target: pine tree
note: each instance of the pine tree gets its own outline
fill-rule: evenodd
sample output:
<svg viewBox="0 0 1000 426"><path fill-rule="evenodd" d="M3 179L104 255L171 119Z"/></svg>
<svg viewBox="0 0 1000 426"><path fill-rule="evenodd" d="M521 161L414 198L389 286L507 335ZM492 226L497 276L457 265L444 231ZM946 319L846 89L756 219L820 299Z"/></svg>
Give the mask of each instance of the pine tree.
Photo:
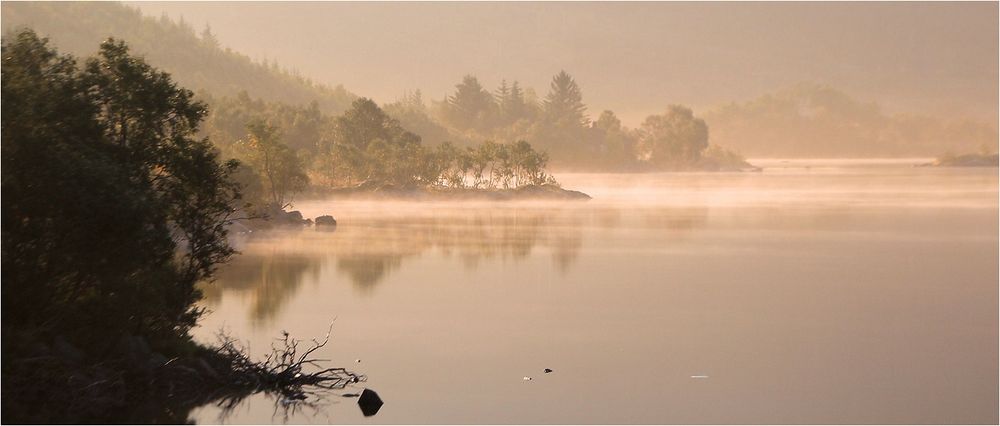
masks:
<svg viewBox="0 0 1000 426"><path fill-rule="evenodd" d="M586 127L590 120L585 114L586 108L582 101L582 93L579 87L572 77L564 71L560 71L553 79L550 85L550 91L544 102L545 113L549 120L560 125L573 124Z"/></svg>
<svg viewBox="0 0 1000 426"><path fill-rule="evenodd" d="M479 83L477 78L471 75L466 75L461 83L457 85L455 94L447 98L447 116L454 126L465 129L473 128L480 129L486 128L496 108L496 104L491 94Z"/></svg>

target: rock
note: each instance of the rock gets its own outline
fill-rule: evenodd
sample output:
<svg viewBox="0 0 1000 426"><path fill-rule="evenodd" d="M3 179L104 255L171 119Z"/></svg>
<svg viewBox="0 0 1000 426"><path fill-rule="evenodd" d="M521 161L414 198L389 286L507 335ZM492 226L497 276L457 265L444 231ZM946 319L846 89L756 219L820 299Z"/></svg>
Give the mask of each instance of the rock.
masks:
<svg viewBox="0 0 1000 426"><path fill-rule="evenodd" d="M322 216L316 217L314 222L316 226L336 226L337 224L336 220L332 216L328 215L324 215Z"/></svg>
<svg viewBox="0 0 1000 426"><path fill-rule="evenodd" d="M304 222L303 217L300 211L291 211L284 213L284 220L289 223L300 223Z"/></svg>
<svg viewBox="0 0 1000 426"><path fill-rule="evenodd" d="M533 380L532 378L528 376L524 376L522 380L525 381L529 381Z"/></svg>
<svg viewBox="0 0 1000 426"><path fill-rule="evenodd" d="M542 371L547 374L549 373L552 373L553 371L552 369L546 368Z"/></svg>
<svg viewBox="0 0 1000 426"><path fill-rule="evenodd" d="M370 389L365 388L359 397L358 404L362 411L365 417L375 416L383 404L383 402L376 392Z"/></svg>

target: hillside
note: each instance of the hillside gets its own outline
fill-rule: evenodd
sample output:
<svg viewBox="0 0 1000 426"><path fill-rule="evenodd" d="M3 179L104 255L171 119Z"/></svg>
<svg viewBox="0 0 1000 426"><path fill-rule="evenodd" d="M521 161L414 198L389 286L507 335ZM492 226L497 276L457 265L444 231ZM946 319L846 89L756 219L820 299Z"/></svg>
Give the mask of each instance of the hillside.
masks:
<svg viewBox="0 0 1000 426"><path fill-rule="evenodd" d="M987 123L969 120L961 120L928 115L903 115L885 113L877 103L862 101L831 87L813 84L800 84L744 102L728 104L706 112L704 118L711 130L711 142L732 148L750 157L845 157L870 156L877 157L936 156L946 152L974 152L986 147L995 147L998 136L996 127Z"/></svg>
<svg viewBox="0 0 1000 426"><path fill-rule="evenodd" d="M207 28L197 31L183 21L177 22L166 17L156 18L146 17L137 9L115 2L3 2L0 6L2 13L2 30L4 35L17 28L29 27L47 38L61 51L79 56L88 56L94 53L101 42L109 36L125 40L135 53L142 55L153 65L169 72L183 86L198 92L206 92L214 96L234 96L245 90L251 97L303 106L315 101L323 112L339 113L347 109L356 97L341 86L333 87L318 84L274 64L256 62L247 56L221 46Z"/></svg>

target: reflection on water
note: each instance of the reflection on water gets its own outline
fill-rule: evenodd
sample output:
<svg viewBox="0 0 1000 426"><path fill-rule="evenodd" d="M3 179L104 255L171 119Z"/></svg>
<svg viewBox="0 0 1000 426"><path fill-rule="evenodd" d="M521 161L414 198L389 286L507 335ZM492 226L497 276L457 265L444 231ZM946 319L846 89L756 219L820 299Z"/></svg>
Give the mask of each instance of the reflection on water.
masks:
<svg viewBox="0 0 1000 426"><path fill-rule="evenodd" d="M237 244L242 253L206 290L210 311L195 336L207 342L221 325L256 348L265 348L282 329L300 336L321 336L335 317L332 345L316 355L363 373L387 403L375 417L365 418L353 399L335 398L318 411L290 413L288 423L810 423L996 423L998 419L998 198L996 169L913 168L908 162L796 161L770 160L762 173L558 174L562 184L595 197L586 203L375 202L322 200L297 203L305 217L334 214L339 225L333 233L312 229L270 231L241 236ZM284 421L274 415L275 399L253 394L223 419L234 424ZM190 415L197 422L220 422L221 408L208 404Z"/></svg>
<svg viewBox="0 0 1000 426"><path fill-rule="evenodd" d="M320 258L314 256L280 252L273 250L264 251L245 251L238 255L221 271L217 282L202 286L206 302L211 305L219 300L223 292L244 294L248 296L250 305L249 311L252 316L259 319L265 319L273 317L281 306L301 285L306 278L316 278L320 267Z"/></svg>
<svg viewBox="0 0 1000 426"><path fill-rule="evenodd" d="M216 281L202 286L209 307L219 303L224 294L241 297L249 306L248 313L258 322L269 322L288 300L308 282L317 284L322 270L334 270L349 281L360 295L370 295L378 284L410 258L429 252L457 261L463 268L474 269L484 260L518 261L528 258L535 251L544 252L557 270L564 272L571 268L581 246L583 228L614 228L620 224L622 213L617 209L603 208L591 209L579 204L554 203L510 205L504 204L467 206L457 202L450 211L439 204L433 213L406 216L394 215L379 217L373 210L397 210L392 202L358 202L338 204L340 226L334 230L324 228L278 229L239 235L235 241L240 254L218 272ZM640 211L643 226L679 232L698 226L706 220L707 209L673 209L668 215L661 211ZM420 207L412 203L400 203L395 206L402 209Z"/></svg>

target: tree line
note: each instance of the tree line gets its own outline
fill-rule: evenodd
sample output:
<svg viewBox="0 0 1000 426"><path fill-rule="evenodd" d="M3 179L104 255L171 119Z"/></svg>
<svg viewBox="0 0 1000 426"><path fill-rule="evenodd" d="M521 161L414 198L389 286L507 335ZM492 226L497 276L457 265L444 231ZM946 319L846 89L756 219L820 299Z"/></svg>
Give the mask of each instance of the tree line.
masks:
<svg viewBox="0 0 1000 426"><path fill-rule="evenodd" d="M488 90L475 76L467 75L455 87L454 92L443 99L425 104L419 91L404 94L400 100L386 105L386 111L406 126L419 129L433 141L451 140L459 144L482 140L528 140L551 155L554 166L567 169L613 171L647 171L738 168L747 165L737 153L717 147L709 150L709 126L689 108L679 105L668 106L663 113L648 116L637 130L626 128L612 110L604 110L593 120L589 115L581 87L569 73L561 71L552 77L547 94L540 99L531 88L524 88L516 81L502 80L493 91Z"/></svg>
<svg viewBox="0 0 1000 426"><path fill-rule="evenodd" d="M215 142L223 157L240 160L233 175L242 186L245 198L260 206L283 207L298 193L310 186L320 188L406 188L435 187L469 189L509 189L527 185L559 184L546 172L550 157L523 140L503 144L488 140L474 145L462 146L446 141L430 146L424 144L421 137L405 128L372 100L359 97L343 115L335 116L322 113L315 104L299 107L251 99L245 92L233 98L203 97L213 106L201 133Z"/></svg>

